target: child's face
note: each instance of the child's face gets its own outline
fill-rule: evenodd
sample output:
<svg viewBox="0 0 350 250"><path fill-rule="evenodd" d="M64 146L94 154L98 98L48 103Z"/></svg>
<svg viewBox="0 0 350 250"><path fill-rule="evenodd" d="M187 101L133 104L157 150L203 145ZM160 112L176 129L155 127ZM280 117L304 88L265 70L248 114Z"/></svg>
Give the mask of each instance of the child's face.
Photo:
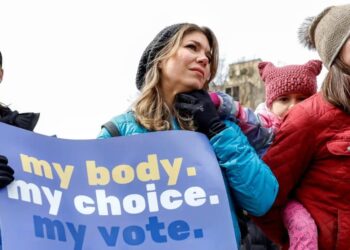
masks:
<svg viewBox="0 0 350 250"><path fill-rule="evenodd" d="M296 104L306 99L308 97L307 96L297 93L293 93L295 94L290 94L282 96L281 96L272 102L271 111L273 113L279 117L282 118L286 115L287 111L293 107Z"/></svg>

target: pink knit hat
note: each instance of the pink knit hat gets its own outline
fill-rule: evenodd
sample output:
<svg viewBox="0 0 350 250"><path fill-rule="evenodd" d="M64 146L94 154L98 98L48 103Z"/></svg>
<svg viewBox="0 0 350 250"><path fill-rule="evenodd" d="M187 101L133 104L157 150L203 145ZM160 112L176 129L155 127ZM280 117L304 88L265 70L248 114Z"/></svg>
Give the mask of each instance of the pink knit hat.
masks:
<svg viewBox="0 0 350 250"><path fill-rule="evenodd" d="M289 65L282 67L276 67L270 62L260 62L258 66L260 75L265 84L266 92L266 101L267 107L271 107L273 101L279 97L285 95L296 93L300 93L306 96L310 96L316 93L317 87L317 82L316 77L321 72L322 66L322 62L318 60L309 60L306 64L302 65Z"/></svg>

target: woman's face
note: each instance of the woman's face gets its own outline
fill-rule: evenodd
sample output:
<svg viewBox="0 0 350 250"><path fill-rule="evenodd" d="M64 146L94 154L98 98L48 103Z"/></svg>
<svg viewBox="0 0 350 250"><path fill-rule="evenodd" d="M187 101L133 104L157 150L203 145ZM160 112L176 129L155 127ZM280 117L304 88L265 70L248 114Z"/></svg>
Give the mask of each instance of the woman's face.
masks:
<svg viewBox="0 0 350 250"><path fill-rule="evenodd" d="M350 67L350 38L349 38L342 48L340 52L340 58L346 65Z"/></svg>
<svg viewBox="0 0 350 250"><path fill-rule="evenodd" d="M168 94L172 94L175 95L179 93L202 89L207 82L210 76L210 62L211 56L210 47L207 38L203 33L196 31L184 36L179 48L174 55L160 63L161 88Z"/></svg>

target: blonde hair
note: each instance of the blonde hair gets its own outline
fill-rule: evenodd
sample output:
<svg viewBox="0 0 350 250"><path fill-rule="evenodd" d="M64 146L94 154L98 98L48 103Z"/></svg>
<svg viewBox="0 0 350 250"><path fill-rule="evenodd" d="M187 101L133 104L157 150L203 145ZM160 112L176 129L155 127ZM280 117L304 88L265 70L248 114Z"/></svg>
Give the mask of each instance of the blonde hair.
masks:
<svg viewBox="0 0 350 250"><path fill-rule="evenodd" d="M185 35L197 31L201 32L207 37L211 51L210 76L205 85L204 89L208 89L209 82L215 77L218 65L218 45L217 40L213 32L208 27L200 27L194 24L184 24L174 36L169 40L164 48L158 53L153 61L150 69L146 72L145 79L145 83L141 91L141 93L138 99L134 105L134 112L137 122L150 131L159 131L172 129L172 113L182 129L191 130L195 129L192 118L183 117L172 107L168 107L160 90L160 71L158 66L160 62L169 58L176 53Z"/></svg>
<svg viewBox="0 0 350 250"><path fill-rule="evenodd" d="M329 71L322 85L322 89L323 95L327 101L350 115L350 67L343 62L338 56L334 62L331 66Z"/></svg>

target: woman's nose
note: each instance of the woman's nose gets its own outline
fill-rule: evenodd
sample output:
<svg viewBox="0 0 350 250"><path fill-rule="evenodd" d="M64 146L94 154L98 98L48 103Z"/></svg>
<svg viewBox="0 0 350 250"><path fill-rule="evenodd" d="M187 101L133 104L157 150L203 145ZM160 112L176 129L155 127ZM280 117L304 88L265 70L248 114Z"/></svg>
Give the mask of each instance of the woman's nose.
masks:
<svg viewBox="0 0 350 250"><path fill-rule="evenodd" d="M202 54L197 57L197 62L203 65L204 67L208 65L209 61L208 57L206 55L202 55Z"/></svg>

